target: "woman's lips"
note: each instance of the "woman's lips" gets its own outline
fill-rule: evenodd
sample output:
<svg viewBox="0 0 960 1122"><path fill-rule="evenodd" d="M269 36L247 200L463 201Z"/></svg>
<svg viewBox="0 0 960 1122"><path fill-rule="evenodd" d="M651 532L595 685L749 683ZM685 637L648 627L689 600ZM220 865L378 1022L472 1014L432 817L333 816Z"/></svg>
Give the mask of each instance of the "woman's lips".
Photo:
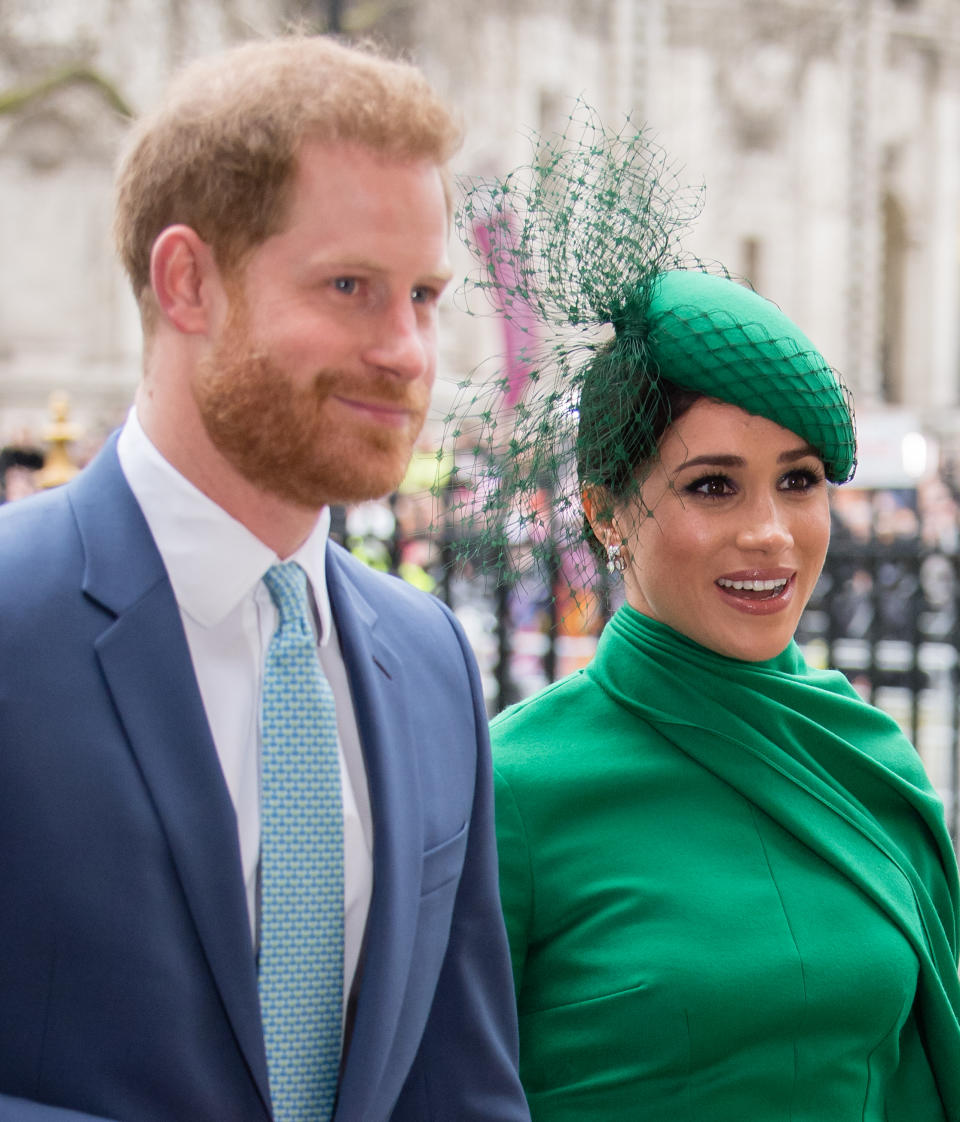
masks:
<svg viewBox="0 0 960 1122"><path fill-rule="evenodd" d="M718 578L714 582L724 599L734 607L752 614L765 614L781 610L792 600L796 584L796 572L791 570L770 571L728 574Z"/></svg>

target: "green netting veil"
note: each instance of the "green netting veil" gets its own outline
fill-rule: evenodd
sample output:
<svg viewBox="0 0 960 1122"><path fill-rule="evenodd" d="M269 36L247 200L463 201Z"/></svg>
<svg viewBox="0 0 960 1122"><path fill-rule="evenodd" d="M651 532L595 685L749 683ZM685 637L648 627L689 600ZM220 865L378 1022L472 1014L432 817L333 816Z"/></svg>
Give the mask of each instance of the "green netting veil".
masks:
<svg viewBox="0 0 960 1122"><path fill-rule="evenodd" d="M681 237L699 211L701 192L682 187L658 145L628 121L619 133L606 132L591 110L579 103L565 134L553 140L535 139L533 162L500 180L469 182L458 215L458 229L480 264L465 287L469 307L479 293L501 317L507 348L495 377L474 376L465 382L447 421L444 451L457 458L459 486L453 497L454 555L480 562L508 584L536 567L542 574L563 571L573 585L591 569L580 497L583 487L600 488L617 505L635 497L680 394L691 391L738 406L795 432L819 453L831 482L847 481L856 467L853 404L841 379L807 337L780 309L725 273L683 253Z"/></svg>

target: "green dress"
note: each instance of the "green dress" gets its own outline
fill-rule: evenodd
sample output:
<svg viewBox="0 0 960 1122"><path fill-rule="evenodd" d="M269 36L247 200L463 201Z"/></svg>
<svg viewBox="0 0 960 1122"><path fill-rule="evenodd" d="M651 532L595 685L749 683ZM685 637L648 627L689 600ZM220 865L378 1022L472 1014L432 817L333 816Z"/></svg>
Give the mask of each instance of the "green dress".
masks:
<svg viewBox="0 0 960 1122"><path fill-rule="evenodd" d="M609 622L592 665L505 712L493 724L502 899L512 954L520 1023L521 1073L535 1122L960 1122L960 1005L957 867L941 809L913 749L890 718L862 702L840 673L809 670L795 644L771 662L745 663L719 656L625 606Z"/></svg>

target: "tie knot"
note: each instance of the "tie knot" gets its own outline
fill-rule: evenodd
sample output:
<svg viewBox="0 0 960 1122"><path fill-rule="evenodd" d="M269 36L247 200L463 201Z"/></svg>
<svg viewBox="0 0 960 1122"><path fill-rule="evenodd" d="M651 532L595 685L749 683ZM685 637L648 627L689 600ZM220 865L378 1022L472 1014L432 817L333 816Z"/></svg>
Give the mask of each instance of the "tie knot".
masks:
<svg viewBox="0 0 960 1122"><path fill-rule="evenodd" d="M264 575L263 580L268 589L279 614L279 628L299 622L303 627L309 629L310 608L307 593L307 579L305 571L295 562L287 562L273 565Z"/></svg>

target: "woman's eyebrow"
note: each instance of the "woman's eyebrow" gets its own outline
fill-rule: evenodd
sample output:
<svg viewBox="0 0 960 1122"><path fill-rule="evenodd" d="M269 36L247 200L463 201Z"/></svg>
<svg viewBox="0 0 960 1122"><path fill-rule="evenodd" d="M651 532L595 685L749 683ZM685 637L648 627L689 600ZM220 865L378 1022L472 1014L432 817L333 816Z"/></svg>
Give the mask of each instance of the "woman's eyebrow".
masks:
<svg viewBox="0 0 960 1122"><path fill-rule="evenodd" d="M747 461L741 456L735 454L713 453L708 453L686 460L677 467L676 472L692 467L709 466L730 468L743 467ZM819 452L812 446L808 444L782 452L778 457L778 463L791 463L809 456L820 458Z"/></svg>
<svg viewBox="0 0 960 1122"><path fill-rule="evenodd" d="M822 459L820 454L811 444L807 444L795 449L783 452L778 458L778 462L782 463L795 461L810 456L812 456L818 459Z"/></svg>
<svg viewBox="0 0 960 1122"><path fill-rule="evenodd" d="M705 466L728 467L741 467L745 465L745 461L743 457L733 454L718 454L708 453L686 460L677 466L677 471L692 467Z"/></svg>

